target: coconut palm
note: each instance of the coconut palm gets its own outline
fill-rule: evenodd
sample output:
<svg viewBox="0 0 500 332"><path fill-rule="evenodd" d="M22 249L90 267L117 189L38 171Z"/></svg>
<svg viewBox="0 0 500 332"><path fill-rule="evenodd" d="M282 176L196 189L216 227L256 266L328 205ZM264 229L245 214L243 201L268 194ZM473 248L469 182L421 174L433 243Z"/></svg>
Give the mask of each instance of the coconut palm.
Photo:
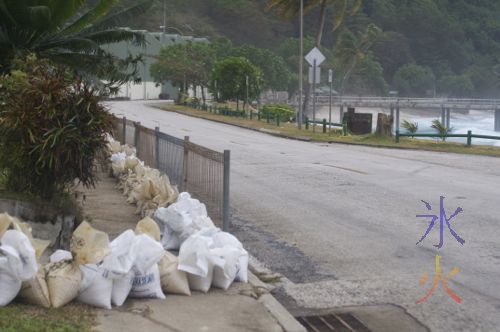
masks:
<svg viewBox="0 0 500 332"><path fill-rule="evenodd" d="M362 5L362 0L304 0L304 14L319 6L320 10L318 20L318 25L316 35L316 45L317 47L321 46L322 38L325 24L327 8L333 5L333 30L336 30L344 21L347 16L356 14ZM280 17L289 20L296 18L300 13L300 0L269 0L266 9L269 10L276 10Z"/></svg>
<svg viewBox="0 0 500 332"><path fill-rule="evenodd" d="M109 85L120 84L136 77L137 65L141 58L134 58L120 59L106 51L101 46L107 44L125 41L140 45L145 43L144 34L138 32L117 28L131 18L143 12L149 8L154 0L142 0L132 7L111 13L113 6L117 4L120 0L98 0L94 6L86 10L85 0L0 0L0 73L8 72L12 62L17 57L23 57L32 52L40 58L48 58L54 62L66 65L82 76L89 78L105 79Z"/></svg>
<svg viewBox="0 0 500 332"><path fill-rule="evenodd" d="M431 129L432 128L434 128L438 133L441 137L443 142L446 141L447 135L453 132L455 128L451 127L447 127L441 123L438 119L436 119L432 121Z"/></svg>

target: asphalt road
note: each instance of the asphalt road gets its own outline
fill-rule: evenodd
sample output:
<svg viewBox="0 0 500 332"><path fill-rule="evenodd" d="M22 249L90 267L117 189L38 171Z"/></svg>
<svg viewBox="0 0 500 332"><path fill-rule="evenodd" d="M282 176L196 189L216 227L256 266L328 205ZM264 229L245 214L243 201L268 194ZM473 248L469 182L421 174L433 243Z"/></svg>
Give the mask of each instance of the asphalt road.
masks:
<svg viewBox="0 0 500 332"><path fill-rule="evenodd" d="M271 269L281 273L290 281L283 283L284 292L299 306L306 308L327 308L356 305L394 304L401 307L432 331L500 331L500 158L376 148L336 144L320 144L295 141L150 108L139 102L117 102L109 104L115 114L139 121L149 127L159 126L163 132L179 137L190 136L191 141L217 150L230 149L232 158L231 193L235 232L252 254ZM444 278L456 267L461 270L446 280L447 286L464 301L459 304L451 298L440 281L424 303L414 304L431 290L436 270L436 255L441 256L440 265ZM466 242L462 245L456 240L444 222L443 245L440 249L432 246L439 243L440 196L444 196L444 209L448 218L460 207L463 211L449 221L451 228ZM416 218L422 214L436 214L438 218L434 227L423 241L416 245L425 233L431 218ZM425 268L427 272L427 283L419 285ZM428 211L422 200L429 203L432 210Z"/></svg>

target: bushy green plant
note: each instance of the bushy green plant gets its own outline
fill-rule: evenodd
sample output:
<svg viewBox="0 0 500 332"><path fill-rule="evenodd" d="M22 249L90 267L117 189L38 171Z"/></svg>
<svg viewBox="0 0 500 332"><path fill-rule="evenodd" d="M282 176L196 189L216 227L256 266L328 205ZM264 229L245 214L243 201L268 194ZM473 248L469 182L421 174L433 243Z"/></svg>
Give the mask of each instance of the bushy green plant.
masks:
<svg viewBox="0 0 500 332"><path fill-rule="evenodd" d="M401 125L401 127L402 127L408 131L408 133L413 134L415 134L418 130L418 123L416 122L410 122L406 120L404 120Z"/></svg>
<svg viewBox="0 0 500 332"><path fill-rule="evenodd" d="M40 60L30 55L26 60L17 61L13 70L9 73L0 77L0 167L6 174L6 187L11 190L29 192L47 199L63 191L77 179L85 186L94 185L96 177L93 171L94 158L106 145L106 134L112 131L112 118L101 102L94 89L63 67L51 65L47 60Z"/></svg>
<svg viewBox="0 0 500 332"><path fill-rule="evenodd" d="M436 119L432 121L431 129L432 128L434 128L441 136L443 142L446 141L446 135L450 134L454 129L453 127L447 127L442 124L438 119Z"/></svg>
<svg viewBox="0 0 500 332"><path fill-rule="evenodd" d="M281 121L283 121L294 120L296 115L295 110L291 107L287 105L283 104L269 104L271 105L266 105L262 107L261 113L262 117L266 118L269 115L270 118L276 118L278 114L279 114Z"/></svg>

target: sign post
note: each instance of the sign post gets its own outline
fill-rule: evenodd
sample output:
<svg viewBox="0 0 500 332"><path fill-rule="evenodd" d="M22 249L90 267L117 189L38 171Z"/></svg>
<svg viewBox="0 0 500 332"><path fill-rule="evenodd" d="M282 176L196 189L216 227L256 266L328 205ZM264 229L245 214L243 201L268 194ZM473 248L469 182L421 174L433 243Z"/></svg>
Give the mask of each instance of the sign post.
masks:
<svg viewBox="0 0 500 332"><path fill-rule="evenodd" d="M333 80L333 70L331 69L329 69L328 74L328 81L330 84L329 103L329 135L331 135L331 123L332 105L332 98Z"/></svg>
<svg viewBox="0 0 500 332"><path fill-rule="evenodd" d="M315 132L316 112L316 80L318 79L319 82L319 75L317 75L316 70L317 66L320 66L321 64L325 59L325 57L317 47L314 47L305 57L306 61L313 67L312 69L313 71L312 80L313 90L313 132Z"/></svg>

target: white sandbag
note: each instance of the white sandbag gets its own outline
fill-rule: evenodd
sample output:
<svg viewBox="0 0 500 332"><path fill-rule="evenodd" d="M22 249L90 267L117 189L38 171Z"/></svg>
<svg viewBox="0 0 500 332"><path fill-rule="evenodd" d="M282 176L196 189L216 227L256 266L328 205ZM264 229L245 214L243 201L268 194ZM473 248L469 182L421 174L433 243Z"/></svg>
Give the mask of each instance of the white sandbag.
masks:
<svg viewBox="0 0 500 332"><path fill-rule="evenodd" d="M230 246L225 247L212 249L211 254L219 258L224 262L220 265L215 265L214 268L212 284L215 287L227 290L231 285L235 279L239 269L239 265L240 249Z"/></svg>
<svg viewBox="0 0 500 332"><path fill-rule="evenodd" d="M1 240L2 245L10 246L16 250L19 256L19 258L22 264L16 264L18 271L13 271L13 275L18 277L22 281L28 280L34 277L38 270L38 266L36 258L35 251L28 237L20 231L14 230L7 230L2 237ZM11 268L15 268L12 265Z"/></svg>
<svg viewBox="0 0 500 332"><path fill-rule="evenodd" d="M81 278L81 270L69 260L63 260L58 262L49 264L45 267L47 272L46 277L51 303L54 308L60 307L70 302L77 297L80 288Z"/></svg>
<svg viewBox="0 0 500 332"><path fill-rule="evenodd" d="M46 280L45 271L43 267L39 265L38 272L35 277L22 283L21 289L17 297L21 302L34 305L39 306L46 308L50 308L51 304L50 301L50 297Z"/></svg>
<svg viewBox="0 0 500 332"><path fill-rule="evenodd" d="M12 222L12 217L7 213L1 213L0 216L0 238L2 237L5 232L10 226Z"/></svg>
<svg viewBox="0 0 500 332"><path fill-rule="evenodd" d="M133 283L135 274L133 270L131 270L120 278L113 279L112 300L112 304L118 306L122 306L125 301L129 295L132 288Z"/></svg>
<svg viewBox="0 0 500 332"><path fill-rule="evenodd" d="M172 254L166 251L165 254L158 264L159 268L160 278L162 290L166 293L176 294L183 295L191 295L188 279L187 273L178 269L178 258Z"/></svg>
<svg viewBox="0 0 500 332"><path fill-rule="evenodd" d="M164 250L160 243L156 241L149 236L144 234L136 235L132 244L133 248L132 249L136 254L136 259L134 263L134 269L140 273L144 275L150 270L152 266L157 264L164 255Z"/></svg>
<svg viewBox="0 0 500 332"><path fill-rule="evenodd" d="M133 230L127 230L114 239L110 244L111 254L105 257L101 267L111 275L111 278L120 278L129 273L136 259L136 252L133 248L133 243L136 236Z"/></svg>
<svg viewBox="0 0 500 332"><path fill-rule="evenodd" d="M243 247L243 246L239 240L231 234L224 232L218 232L213 235L213 248L221 248L229 246L239 249L240 253L238 260L237 270L235 281L238 281L248 283L248 268L249 256L247 251Z"/></svg>
<svg viewBox="0 0 500 332"><path fill-rule="evenodd" d="M10 303L17 295L21 287L22 282L16 273L22 268L22 263L18 254L16 250L11 247L3 244L0 248L0 306L4 306Z"/></svg>
<svg viewBox="0 0 500 332"><path fill-rule="evenodd" d="M79 302L100 308L111 309L111 301L113 286L113 280L105 276L105 271L95 264L80 265L80 270L82 274L82 279L79 292L77 299Z"/></svg>
<svg viewBox="0 0 500 332"><path fill-rule="evenodd" d="M181 245L178 258L179 258L179 269L198 276L205 277L208 273L210 263L210 248L214 241L209 237L203 236L197 233L189 237L182 245Z"/></svg>
<svg viewBox="0 0 500 332"><path fill-rule="evenodd" d="M129 296L135 298L153 298L164 299L166 298L162 291L159 272L158 265L157 263L152 266L144 273L134 268L135 275L133 280L132 289L130 292Z"/></svg>
<svg viewBox="0 0 500 332"><path fill-rule="evenodd" d="M211 263L207 267L207 272L205 276L193 275L195 274L188 273L188 280L190 289L195 291L199 291L205 293L209 291L212 284L213 278L213 273L214 267Z"/></svg>
<svg viewBox="0 0 500 332"><path fill-rule="evenodd" d="M49 261L50 263L54 263L65 260L72 260L73 258L71 252L64 250L58 249L49 257Z"/></svg>

